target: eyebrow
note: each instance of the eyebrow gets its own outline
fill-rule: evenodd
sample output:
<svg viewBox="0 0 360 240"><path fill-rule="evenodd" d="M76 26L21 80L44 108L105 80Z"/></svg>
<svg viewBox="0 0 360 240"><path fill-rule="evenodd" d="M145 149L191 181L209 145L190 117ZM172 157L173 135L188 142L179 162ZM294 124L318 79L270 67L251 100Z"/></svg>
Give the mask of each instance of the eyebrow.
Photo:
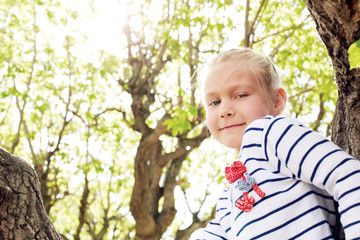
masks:
<svg viewBox="0 0 360 240"><path fill-rule="evenodd" d="M215 96L216 96L216 93L214 92L210 92L206 94L205 93L204 100L205 102L209 101L209 100Z"/></svg>
<svg viewBox="0 0 360 240"><path fill-rule="evenodd" d="M247 90L249 89L252 90L255 88L253 84L243 84L239 85L241 84L236 84L236 85L232 87L230 86L231 89L240 89L238 88Z"/></svg>

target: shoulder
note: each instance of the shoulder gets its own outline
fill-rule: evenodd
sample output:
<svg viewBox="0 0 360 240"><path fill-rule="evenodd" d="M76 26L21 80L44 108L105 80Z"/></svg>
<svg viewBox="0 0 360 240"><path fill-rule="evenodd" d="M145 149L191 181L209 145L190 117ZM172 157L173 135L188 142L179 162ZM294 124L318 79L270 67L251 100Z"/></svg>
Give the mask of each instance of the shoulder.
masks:
<svg viewBox="0 0 360 240"><path fill-rule="evenodd" d="M288 117L270 116L265 117L261 118L254 121L249 125L245 132L244 139L252 139L265 144L265 146L269 140L271 142L281 140L285 140L291 136L291 139L295 139L302 135L305 132L313 132L303 124L303 123L296 119Z"/></svg>
<svg viewBox="0 0 360 240"><path fill-rule="evenodd" d="M293 118L288 117L274 116L265 116L265 117L258 119L254 121L250 124L249 125L245 132L258 131L260 131L260 129L265 132L269 130L278 130L285 129L290 126L295 126L304 127L306 128L304 124L298 120Z"/></svg>

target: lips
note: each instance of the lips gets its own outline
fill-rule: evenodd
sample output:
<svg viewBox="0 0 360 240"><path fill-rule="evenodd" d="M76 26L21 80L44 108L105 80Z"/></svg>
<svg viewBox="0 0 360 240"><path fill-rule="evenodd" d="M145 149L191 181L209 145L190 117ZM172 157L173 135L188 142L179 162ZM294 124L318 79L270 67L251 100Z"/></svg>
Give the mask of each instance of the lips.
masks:
<svg viewBox="0 0 360 240"><path fill-rule="evenodd" d="M238 127L240 127L244 125L244 123L240 124L234 124L228 125L224 127L220 128L220 130L224 130L233 128Z"/></svg>

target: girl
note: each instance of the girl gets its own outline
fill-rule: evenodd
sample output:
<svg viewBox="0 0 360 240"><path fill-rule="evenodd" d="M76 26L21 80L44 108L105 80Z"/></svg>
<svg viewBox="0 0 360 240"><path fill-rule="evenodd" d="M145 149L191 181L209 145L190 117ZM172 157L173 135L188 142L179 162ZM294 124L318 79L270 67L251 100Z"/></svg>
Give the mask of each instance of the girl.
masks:
<svg viewBox="0 0 360 240"><path fill-rule="evenodd" d="M209 63L204 85L204 99L207 116L207 125L212 135L222 144L239 151L239 159L225 169L226 178L230 183L218 200L216 218L214 218L196 239L333 239L333 233L336 222L336 202L347 239L360 239L360 162L317 133L310 130L294 119L277 116L285 109L286 93L279 85L279 78L273 65L267 58L248 49L232 50L223 53Z"/></svg>

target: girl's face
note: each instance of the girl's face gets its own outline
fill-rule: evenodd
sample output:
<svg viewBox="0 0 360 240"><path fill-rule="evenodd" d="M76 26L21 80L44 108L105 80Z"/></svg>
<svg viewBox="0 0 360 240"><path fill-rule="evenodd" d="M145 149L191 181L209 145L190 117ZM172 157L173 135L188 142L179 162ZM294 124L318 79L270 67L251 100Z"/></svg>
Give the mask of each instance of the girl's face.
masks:
<svg viewBox="0 0 360 240"><path fill-rule="evenodd" d="M258 85L256 80L251 72L242 67L236 70L240 63L228 62L216 64L207 76L204 89L207 118L206 117L207 125L211 133L219 142L228 147L240 150L242 142L243 135L246 128L252 121L270 114L274 114L274 104L270 103L265 97L263 92Z"/></svg>

